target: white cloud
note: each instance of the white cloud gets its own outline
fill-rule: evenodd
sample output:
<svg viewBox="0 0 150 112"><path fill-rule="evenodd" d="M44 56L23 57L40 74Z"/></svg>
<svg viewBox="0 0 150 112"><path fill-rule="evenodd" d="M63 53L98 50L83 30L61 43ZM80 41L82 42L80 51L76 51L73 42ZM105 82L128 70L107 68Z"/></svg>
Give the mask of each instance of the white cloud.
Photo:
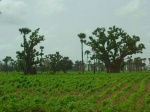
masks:
<svg viewBox="0 0 150 112"><path fill-rule="evenodd" d="M144 9L145 4L149 1L147 0L132 0L130 1L129 1L127 5L123 6L119 11L119 14L123 16L134 17L138 17L136 18L141 17L147 15L146 11L145 13L145 7Z"/></svg>
<svg viewBox="0 0 150 112"><path fill-rule="evenodd" d="M23 1L15 0L5 0L1 2L0 7L1 13L2 11L1 19L0 21L3 23L13 24L17 24L24 23L23 15L24 16L26 12L26 7L27 7L25 3Z"/></svg>
<svg viewBox="0 0 150 112"><path fill-rule="evenodd" d="M65 9L63 4L62 0L27 0L29 1L23 0L3 0L0 4L0 11L3 13L0 19L0 20L2 23L15 24L24 24L28 21L37 19L49 17L50 15L62 12Z"/></svg>
<svg viewBox="0 0 150 112"><path fill-rule="evenodd" d="M57 13L61 12L65 10L64 6L62 2L62 0L38 0L37 4L35 8L36 8L38 13L47 15L55 13Z"/></svg>

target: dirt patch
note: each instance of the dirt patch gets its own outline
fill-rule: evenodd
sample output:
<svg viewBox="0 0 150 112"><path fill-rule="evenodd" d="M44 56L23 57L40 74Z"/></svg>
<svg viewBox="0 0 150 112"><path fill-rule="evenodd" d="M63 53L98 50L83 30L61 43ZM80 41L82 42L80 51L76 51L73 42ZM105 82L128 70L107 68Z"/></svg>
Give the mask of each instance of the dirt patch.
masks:
<svg viewBox="0 0 150 112"><path fill-rule="evenodd" d="M100 105L101 105L101 102L105 99L112 97L112 96L120 91L128 85L128 83L123 84L122 86L115 90L109 93L104 96L102 96L102 97L98 99L97 104Z"/></svg>
<svg viewBox="0 0 150 112"><path fill-rule="evenodd" d="M137 109L141 109L143 104L144 98L144 96L147 95L145 94L150 92L150 83L146 83L145 86L145 90L142 94L140 98L138 98L137 102L136 100L136 105Z"/></svg>
<svg viewBox="0 0 150 112"><path fill-rule="evenodd" d="M150 92L150 83L146 83L145 85L146 89L145 92L147 92L145 93Z"/></svg>
<svg viewBox="0 0 150 112"><path fill-rule="evenodd" d="M138 86L137 82L136 84L135 82L130 89L129 91L124 94L119 98L118 99L113 101L112 103L115 104L120 104L124 102L130 95L130 94L134 92Z"/></svg>

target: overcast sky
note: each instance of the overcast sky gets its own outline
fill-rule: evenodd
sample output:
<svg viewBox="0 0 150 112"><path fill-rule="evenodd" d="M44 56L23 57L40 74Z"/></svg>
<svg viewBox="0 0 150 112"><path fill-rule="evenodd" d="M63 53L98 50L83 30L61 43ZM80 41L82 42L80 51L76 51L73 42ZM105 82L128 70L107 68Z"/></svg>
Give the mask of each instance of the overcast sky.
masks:
<svg viewBox="0 0 150 112"><path fill-rule="evenodd" d="M116 26L121 28L130 35L135 35L139 36L141 40L140 42L145 44L146 49L143 50L143 54L139 54L135 56L140 56L144 58L149 58L150 56L150 13L149 15L150 7L150 0L2 0L0 3L0 10L2 13L0 16L0 60L4 59L6 56L10 56L15 59L16 55L16 51L20 51L24 48L19 47L23 40L22 36L18 30L20 28L27 27L33 30L40 28L39 34L45 36L45 40L38 45L42 45L45 47L44 50L45 55L54 53L58 51L64 56L69 56L73 61L77 60L81 60L81 47L79 39L77 35L80 33L86 33L88 38L97 27L104 27L107 29L115 25ZM84 46L84 50L90 49L88 47Z"/></svg>

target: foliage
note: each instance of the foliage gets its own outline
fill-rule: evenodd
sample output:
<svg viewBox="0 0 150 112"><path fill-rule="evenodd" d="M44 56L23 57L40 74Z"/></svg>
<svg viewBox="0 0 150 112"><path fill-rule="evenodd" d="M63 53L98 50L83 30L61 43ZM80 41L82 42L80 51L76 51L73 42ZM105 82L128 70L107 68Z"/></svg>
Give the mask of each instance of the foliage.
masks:
<svg viewBox="0 0 150 112"><path fill-rule="evenodd" d="M55 73L62 70L65 74L68 70L72 70L73 62L68 58L70 57L63 57L62 54L61 56L59 52L54 53L56 54L52 54L46 55L46 57L44 63L45 63L45 67L48 66L46 67L50 69L50 72L51 70L54 74Z"/></svg>
<svg viewBox="0 0 150 112"><path fill-rule="evenodd" d="M135 72L129 73L111 74L107 74L103 73L99 74L86 73L83 75L79 75L73 72L69 72L65 75L62 73L55 73L58 75L50 75L45 73L38 75L31 75L27 76L19 73L12 73L7 75L4 73L0 73L0 111L16 112L31 111L50 112L50 111L54 112L61 111L61 112L72 111L82 112L91 111L112 112L113 111L117 112L120 111L137 111L135 112L147 111L149 110L150 98L150 94L149 83L150 79L149 72Z"/></svg>
<svg viewBox="0 0 150 112"><path fill-rule="evenodd" d="M25 48L24 49L23 51L19 51L15 52L17 53L17 56L22 63L21 65L23 65L24 74L35 74L36 72L35 66L40 63L39 59L38 58L36 59L37 56L39 56L39 52L35 49L35 46L41 42L42 41L44 41L44 36L42 36L38 35L39 29L39 28L34 31L34 33L33 31L29 37L29 40L26 39L26 35L30 33L31 31L30 29L26 28L22 28L18 30L22 33L20 34L23 34L23 44L21 44L21 47Z"/></svg>
<svg viewBox="0 0 150 112"><path fill-rule="evenodd" d="M88 45L95 51L98 56L100 60L104 62L108 73L111 73L120 72L121 66L121 64L126 56L138 53L142 53L142 50L145 48L143 43L138 44L136 43L140 41L140 39L139 37L134 35L135 36L130 36L120 28L113 26L114 27L110 27L108 31L106 32L105 28L98 28L93 32L93 36L97 37L96 39L91 36L89 37L90 41L86 43Z"/></svg>
<svg viewBox="0 0 150 112"><path fill-rule="evenodd" d="M145 58L135 57L133 60L132 57L128 57L126 62L125 63L126 67L128 71L140 71L145 70L146 63L145 62ZM143 61L144 61L144 62L143 63Z"/></svg>

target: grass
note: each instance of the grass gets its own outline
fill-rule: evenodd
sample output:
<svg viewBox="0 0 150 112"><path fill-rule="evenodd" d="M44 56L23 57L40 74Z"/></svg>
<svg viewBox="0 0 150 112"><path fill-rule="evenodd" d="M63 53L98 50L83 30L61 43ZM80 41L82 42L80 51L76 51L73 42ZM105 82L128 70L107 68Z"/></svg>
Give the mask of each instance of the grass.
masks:
<svg viewBox="0 0 150 112"><path fill-rule="evenodd" d="M45 73L37 75L31 75L25 76L20 73L9 73L8 75L5 73L0 73L0 112L59 112L131 112L150 112L150 72L135 72L127 73L111 74L99 73L95 74L89 73L80 74L72 72L66 74L60 73L53 75L47 74Z"/></svg>

